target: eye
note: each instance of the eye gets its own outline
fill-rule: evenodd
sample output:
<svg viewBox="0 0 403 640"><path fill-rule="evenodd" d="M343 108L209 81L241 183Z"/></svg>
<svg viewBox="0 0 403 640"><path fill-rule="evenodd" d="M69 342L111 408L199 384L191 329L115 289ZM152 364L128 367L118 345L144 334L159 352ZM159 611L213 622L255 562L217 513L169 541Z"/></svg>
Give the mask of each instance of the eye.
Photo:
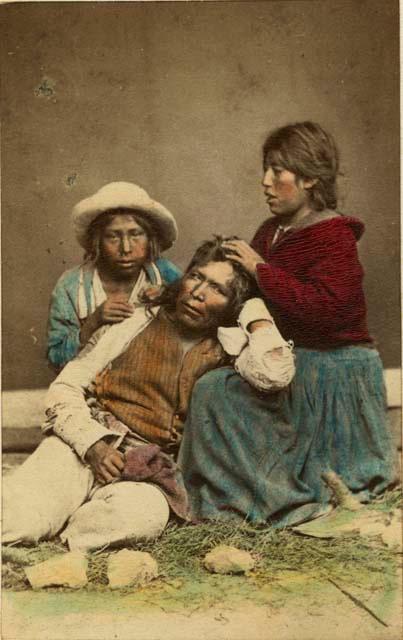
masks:
<svg viewBox="0 0 403 640"><path fill-rule="evenodd" d="M145 232L142 230L132 230L134 231L130 231L130 236L134 238L140 237L145 235Z"/></svg>
<svg viewBox="0 0 403 640"><path fill-rule="evenodd" d="M215 292L224 297L228 297L228 295L227 291L222 288L223 287L216 283L210 283L210 288Z"/></svg>
<svg viewBox="0 0 403 640"><path fill-rule="evenodd" d="M105 237L106 240L113 241L118 239L118 235L112 232L107 232L104 237Z"/></svg>
<svg viewBox="0 0 403 640"><path fill-rule="evenodd" d="M201 277L199 273L195 271L190 271L188 275L189 278L197 280L201 280Z"/></svg>

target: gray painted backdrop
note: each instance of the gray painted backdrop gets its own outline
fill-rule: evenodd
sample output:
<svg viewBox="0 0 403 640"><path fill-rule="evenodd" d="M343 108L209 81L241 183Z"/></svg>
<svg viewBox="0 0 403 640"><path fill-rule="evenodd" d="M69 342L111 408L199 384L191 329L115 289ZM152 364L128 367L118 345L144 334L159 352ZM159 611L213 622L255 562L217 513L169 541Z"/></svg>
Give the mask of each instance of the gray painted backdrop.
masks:
<svg viewBox="0 0 403 640"><path fill-rule="evenodd" d="M268 212L261 190L261 144L269 128L304 118L318 120L336 136L342 155L341 209L364 220L368 228L359 248L365 269L370 323L386 366L398 366L400 353L399 262L399 123L398 2L390 0L313 1L269 1L264 2L74 3L37 3L2 5L2 112L3 384L5 389L45 387L52 378L45 361L45 332L49 295L58 276L82 258L70 225L70 209L79 200L113 179L138 182L177 216L181 238L168 256L184 267L196 244L214 232L236 233L248 240Z"/></svg>

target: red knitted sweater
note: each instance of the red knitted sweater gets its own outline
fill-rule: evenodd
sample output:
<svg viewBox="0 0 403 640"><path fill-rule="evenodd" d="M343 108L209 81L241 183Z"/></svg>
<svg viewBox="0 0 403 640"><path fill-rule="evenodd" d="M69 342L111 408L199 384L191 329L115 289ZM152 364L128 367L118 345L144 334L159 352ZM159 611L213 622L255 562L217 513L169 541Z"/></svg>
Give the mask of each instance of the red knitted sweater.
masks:
<svg viewBox="0 0 403 640"><path fill-rule="evenodd" d="M293 340L296 346L310 348L325 349L371 341L366 323L366 307L362 284L363 270L358 257L356 243L364 231L364 225L357 219L340 215L302 228L289 231L272 246L272 240L278 224L278 219L272 218L263 223L257 232L251 244L265 261L257 265L258 284L284 338Z"/></svg>

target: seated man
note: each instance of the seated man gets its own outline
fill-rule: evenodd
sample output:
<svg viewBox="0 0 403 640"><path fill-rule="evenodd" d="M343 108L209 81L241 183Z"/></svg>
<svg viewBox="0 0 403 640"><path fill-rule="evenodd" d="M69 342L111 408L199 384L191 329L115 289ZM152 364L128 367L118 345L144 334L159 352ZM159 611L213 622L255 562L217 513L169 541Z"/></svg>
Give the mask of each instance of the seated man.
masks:
<svg viewBox="0 0 403 640"><path fill-rule="evenodd" d="M162 532L169 518L170 509L180 517L187 519L186 493L173 469L172 455L178 447L194 383L205 373L230 362L230 356L240 355L235 362L236 369L252 384L263 390L277 389L287 385L294 374L294 361L291 346L282 339L261 299L253 299L244 304L253 291L253 282L245 271L226 256L220 238L204 243L198 250L182 279L167 288L160 298L145 308L137 308L132 316L91 341L76 359L69 363L50 387L47 397L47 422L44 429L48 436L22 466L6 480L4 488L3 539L5 543L49 539L62 531L61 537L72 549L89 550L130 539L155 537ZM235 323L240 312L239 328L224 329Z"/></svg>

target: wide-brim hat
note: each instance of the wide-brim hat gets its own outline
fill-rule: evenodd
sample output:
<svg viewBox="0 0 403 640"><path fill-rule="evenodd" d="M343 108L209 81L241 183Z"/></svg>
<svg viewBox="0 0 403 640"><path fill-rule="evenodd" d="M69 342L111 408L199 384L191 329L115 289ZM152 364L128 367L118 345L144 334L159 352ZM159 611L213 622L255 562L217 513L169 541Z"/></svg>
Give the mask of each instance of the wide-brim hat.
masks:
<svg viewBox="0 0 403 640"><path fill-rule="evenodd" d="M144 189L135 184L127 182L111 182L99 189L95 194L80 201L72 210L72 218L76 237L81 246L86 248L87 232L90 225L99 215L107 211L122 208L140 211L146 216L157 233L161 250L165 250L171 247L177 239L178 233L177 225L174 216L160 203L152 199Z"/></svg>

